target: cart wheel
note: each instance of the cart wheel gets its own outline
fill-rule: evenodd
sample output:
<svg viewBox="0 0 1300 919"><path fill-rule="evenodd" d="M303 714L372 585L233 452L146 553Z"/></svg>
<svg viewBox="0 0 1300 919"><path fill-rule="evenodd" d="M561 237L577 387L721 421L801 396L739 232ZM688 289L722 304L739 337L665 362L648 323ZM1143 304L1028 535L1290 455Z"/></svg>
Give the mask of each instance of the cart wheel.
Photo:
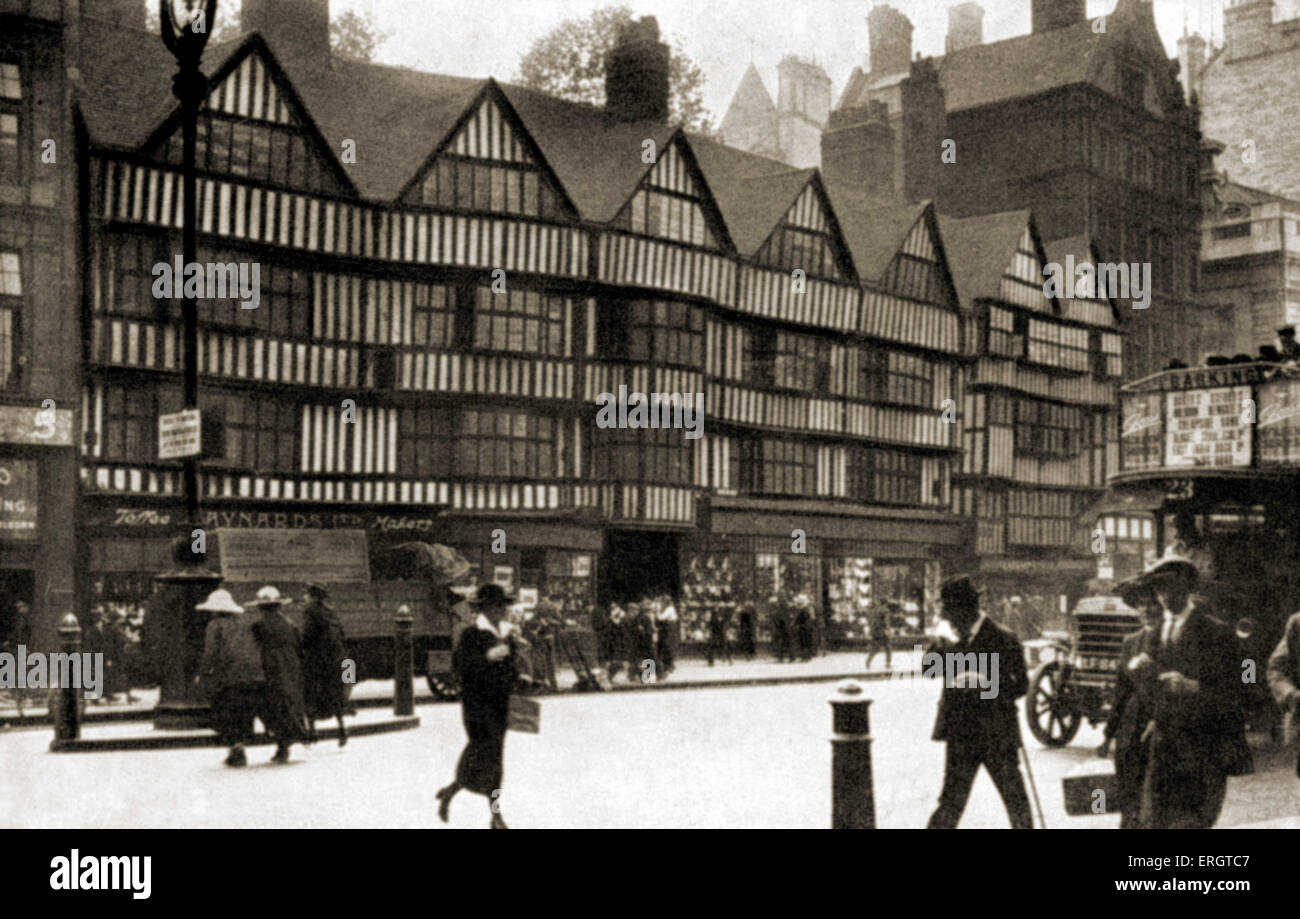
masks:
<svg viewBox="0 0 1300 919"><path fill-rule="evenodd" d="M1068 689L1064 684L1060 661L1055 660L1041 665L1032 672L1026 704L1026 716L1031 733L1044 745L1052 747L1064 747L1075 737L1080 725L1080 715Z"/></svg>

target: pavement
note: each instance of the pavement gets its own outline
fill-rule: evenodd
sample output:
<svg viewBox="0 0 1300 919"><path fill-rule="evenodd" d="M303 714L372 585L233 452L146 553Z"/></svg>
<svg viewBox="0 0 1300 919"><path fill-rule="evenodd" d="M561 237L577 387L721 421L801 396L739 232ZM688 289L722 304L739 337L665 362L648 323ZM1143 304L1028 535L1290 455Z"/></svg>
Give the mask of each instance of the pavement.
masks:
<svg viewBox="0 0 1300 919"><path fill-rule="evenodd" d="M825 828L830 822L830 685L795 683L713 688L690 692L661 691L566 694L543 698L540 735L508 735L501 811L513 828ZM464 740L458 705L432 705L421 708L419 728L358 739L341 749L332 743L293 748L293 763L271 766L269 747L253 751L246 770L223 768L222 751L208 748L50 755L48 730L0 731L0 827L444 827L436 818L435 790L451 777ZM939 689L931 680L879 680L868 684L877 824L886 828L923 827L936 802L943 771L943 745L929 741ZM1300 819L1300 788L1293 753L1260 751L1255 775L1231 779L1220 826L1291 825ZM1091 757L1101 732L1085 726L1071 746L1053 750L1025 741L1047 824L1051 828L1103 829L1117 826L1118 816L1066 817L1060 778ZM978 775L961 827L997 828L1009 825L1000 799L986 775ZM465 793L452 803L450 828L486 828L490 809L485 799Z"/></svg>
<svg viewBox="0 0 1300 919"><path fill-rule="evenodd" d="M775 685L785 683L835 681L848 678L882 679L919 665L919 653L909 649L892 654L892 670L885 670L883 655L876 655L872 671L864 669L864 653L857 651L828 653L808 661L780 663L766 657L749 660L736 658L732 664L720 661L711 668L705 659L690 657L680 660L674 672L665 678L642 682L639 670L630 681L626 673L619 674L612 683L615 691L705 688L737 684L756 685ZM134 701L93 701L86 704L83 725L90 726L98 723L150 719L158 700L158 688L133 690ZM0 726L23 727L48 725L49 717L44 693L32 694L30 702L24 702L22 718L8 693L0 693ZM353 687L352 698L361 708L392 703L393 680L367 680ZM557 669L557 681L561 690L571 689L578 679L569 666ZM436 703L422 677L416 677L416 705Z"/></svg>

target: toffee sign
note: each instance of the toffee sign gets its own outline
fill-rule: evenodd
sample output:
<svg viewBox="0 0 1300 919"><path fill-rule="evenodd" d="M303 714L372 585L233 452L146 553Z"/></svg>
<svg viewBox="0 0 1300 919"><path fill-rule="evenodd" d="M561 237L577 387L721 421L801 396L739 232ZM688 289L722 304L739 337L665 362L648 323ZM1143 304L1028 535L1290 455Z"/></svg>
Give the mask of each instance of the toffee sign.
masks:
<svg viewBox="0 0 1300 919"><path fill-rule="evenodd" d="M1251 434L1254 424L1243 421L1243 412L1252 392L1249 385L1167 393L1166 413L1166 467L1175 468L1208 467L1213 468L1249 466L1251 461Z"/></svg>
<svg viewBox="0 0 1300 919"><path fill-rule="evenodd" d="M179 412L159 415L158 443L160 460L169 460L198 456L202 453L201 430L201 415L199 409L186 409Z"/></svg>

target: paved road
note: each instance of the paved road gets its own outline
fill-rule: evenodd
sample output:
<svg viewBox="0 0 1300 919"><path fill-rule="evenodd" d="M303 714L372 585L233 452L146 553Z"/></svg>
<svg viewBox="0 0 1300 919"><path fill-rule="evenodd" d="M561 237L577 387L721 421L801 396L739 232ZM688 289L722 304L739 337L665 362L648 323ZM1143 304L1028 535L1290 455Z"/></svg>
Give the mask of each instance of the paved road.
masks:
<svg viewBox="0 0 1300 919"><path fill-rule="evenodd" d="M517 827L826 827L829 813L829 684L561 696L543 700L543 734L508 736L502 812ZM423 706L419 730L356 740L343 750L329 744L294 749L295 762L285 767L266 764L271 748L256 748L248 770L225 769L217 749L95 754L47 754L48 730L0 732L0 826L187 827L436 827L434 791L450 777L463 739L456 706ZM928 740L939 686L929 681L870 683L878 822L883 827L922 827L935 802L942 775L942 746ZM1232 781L1222 825L1240 824L1300 814L1300 792L1292 768ZM1115 817L1066 818L1061 804L1060 777L1089 756L1099 734L1085 727L1071 748L1045 751L1030 739L1031 760L1049 827L1104 828L1116 825ZM962 827L1005 827L1007 819L991 781L979 775ZM464 794L452 806L453 827L486 827L486 801Z"/></svg>

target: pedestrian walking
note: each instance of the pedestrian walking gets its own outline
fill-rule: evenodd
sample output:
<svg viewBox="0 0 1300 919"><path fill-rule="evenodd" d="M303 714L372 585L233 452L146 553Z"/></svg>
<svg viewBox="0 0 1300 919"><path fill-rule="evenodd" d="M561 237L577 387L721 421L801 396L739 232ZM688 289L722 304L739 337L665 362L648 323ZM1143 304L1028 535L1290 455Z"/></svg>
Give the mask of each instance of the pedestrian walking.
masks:
<svg viewBox="0 0 1300 919"><path fill-rule="evenodd" d="M870 635L866 663L866 669L870 670L875 655L883 651L885 658L886 669L892 669L891 654L888 631L889 627L889 614L883 603L879 601L873 601L869 609L867 618Z"/></svg>
<svg viewBox="0 0 1300 919"><path fill-rule="evenodd" d="M616 676L621 669L627 656L624 651L625 627L627 616L626 610L619 603L610 603L605 621L605 664L611 680Z"/></svg>
<svg viewBox="0 0 1300 919"><path fill-rule="evenodd" d="M814 635L812 616L807 606L800 602L795 618L795 636L800 661L810 661L813 655Z"/></svg>
<svg viewBox="0 0 1300 919"><path fill-rule="evenodd" d="M740 612L738 626L739 651L749 660L753 660L756 655L756 646L757 642L755 617L753 607L747 604Z"/></svg>
<svg viewBox="0 0 1300 919"><path fill-rule="evenodd" d="M291 743L304 741L308 737L306 709L303 694L303 666L301 637L296 627L283 615L283 608L292 602L291 598L282 597L275 586L265 586L257 592L254 602L261 616L251 626L260 647L267 686L264 696L264 709L258 714L276 742L277 748L271 762L288 763Z"/></svg>
<svg viewBox="0 0 1300 919"><path fill-rule="evenodd" d="M658 658L658 628L653 603L647 599L639 604L637 617L635 621L637 656L636 665L645 681L648 677L652 683L662 671L662 663ZM647 661L651 669L647 670Z"/></svg>
<svg viewBox="0 0 1300 919"><path fill-rule="evenodd" d="M788 611L784 605L777 597L772 597L771 602L771 622L773 634L772 649L777 662L785 662L792 659L791 634L791 625Z"/></svg>
<svg viewBox="0 0 1300 919"><path fill-rule="evenodd" d="M729 665L734 664L732 657L727 633L730 621L730 611L720 606L714 606L710 612L708 623L709 637L706 653L709 666L714 666L715 658L724 658Z"/></svg>
<svg viewBox="0 0 1300 919"><path fill-rule="evenodd" d="M659 597L657 605L658 636L658 656L661 663L661 676L668 677L675 669L676 646L678 641L679 619L675 604L670 595L664 594Z"/></svg>
<svg viewBox="0 0 1300 919"><path fill-rule="evenodd" d="M1296 613L1288 620L1282 638L1268 659L1267 668L1267 682L1274 699L1283 712L1283 723L1282 730L1284 743L1289 745L1295 742L1300 723L1300 613ZM1300 777L1300 755L1296 767L1297 776Z"/></svg>
<svg viewBox="0 0 1300 919"><path fill-rule="evenodd" d="M228 750L225 765L239 768L247 764L245 745L252 741L254 716L263 709L266 685L261 651L243 607L237 604L228 590L217 589L195 608L210 615L205 631L203 652L198 673L201 694L209 700L213 727Z"/></svg>
<svg viewBox="0 0 1300 919"><path fill-rule="evenodd" d="M1021 743L1015 700L1026 694L1028 686L1023 649L1014 635L979 611L979 592L967 576L952 578L941 586L942 615L953 628L958 640L933 647L926 652L943 654L945 674L951 670L952 680L946 678L931 739L946 742L944 780L939 802L927 825L932 829L956 828L966 805L975 776L981 765L988 771L1008 811L1013 829L1032 829L1032 814L1023 778L1019 770L1018 754ZM991 677L991 661L997 661L999 678L990 696L979 685ZM948 661L962 662L962 668L946 666ZM978 671L968 665L973 660Z"/></svg>
<svg viewBox="0 0 1300 919"><path fill-rule="evenodd" d="M1120 829L1141 829L1141 798L1146 772L1156 689L1155 659L1163 617L1163 610L1158 599L1148 583L1139 575L1116 586L1116 593L1126 605L1140 612L1142 629L1123 639L1112 704L1112 713L1106 724L1104 738L1097 752L1102 757L1113 754L1116 774L1116 801L1107 803L1121 811Z"/></svg>
<svg viewBox="0 0 1300 919"><path fill-rule="evenodd" d="M462 715L468 741L458 761L454 780L437 792L439 819L448 822L450 802L461 789L483 795L489 799L491 812L490 829L508 828L498 807L503 777L504 742L508 722L509 702L517 677L515 635L505 615L512 600L498 584L484 584L477 592L475 606L478 612L475 627L465 631L453 653L453 662L461 687Z"/></svg>
<svg viewBox="0 0 1300 919"><path fill-rule="evenodd" d="M1250 772L1249 751L1245 745L1240 670L1236 638L1231 628L1213 616L1207 607L1191 602L1199 571L1192 560L1172 547L1146 571L1146 577L1165 611L1159 643L1154 656L1158 682L1148 765L1143 792L1143 823L1149 828L1211 828L1217 820L1224 800L1228 775Z"/></svg>
<svg viewBox="0 0 1300 919"><path fill-rule="evenodd" d="M109 645L109 633L105 626L105 616L101 607L95 606L89 613L89 626L85 629L82 639L82 653L92 655L89 659L94 660L96 655L103 665L104 682L99 696L92 700L94 704L104 704L110 701L111 697L106 691L110 681L108 674L111 667L112 650Z"/></svg>
<svg viewBox="0 0 1300 919"><path fill-rule="evenodd" d="M343 677L343 663L347 656L344 629L328 603L328 589L318 582L306 585L304 613L305 621L302 639L304 705L307 717L309 743L317 739L315 720L323 718L335 718L339 728L338 746L345 746L348 738L344 717L347 695Z"/></svg>

